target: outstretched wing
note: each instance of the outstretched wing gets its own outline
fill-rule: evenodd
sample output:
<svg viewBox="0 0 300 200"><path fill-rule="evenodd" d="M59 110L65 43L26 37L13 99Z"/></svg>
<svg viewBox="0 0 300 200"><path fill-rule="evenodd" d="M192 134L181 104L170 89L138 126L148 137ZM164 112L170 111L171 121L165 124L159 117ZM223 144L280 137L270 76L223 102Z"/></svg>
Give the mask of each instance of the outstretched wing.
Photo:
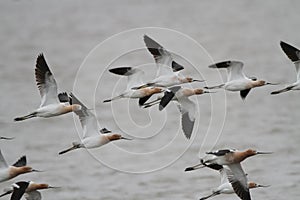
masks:
<svg viewBox="0 0 300 200"><path fill-rule="evenodd" d="M226 171L228 179L232 186L236 194L243 200L251 200L250 193L248 186L248 182L247 177L242 168L239 162L235 164L231 164L227 166L231 169Z"/></svg>
<svg viewBox="0 0 300 200"><path fill-rule="evenodd" d="M57 85L53 75L50 70L47 64L43 54L40 54L37 59L36 61L35 76L37 85L40 92L41 98L41 103L40 107L51 104L54 104L59 103L57 96Z"/></svg>
<svg viewBox="0 0 300 200"><path fill-rule="evenodd" d="M127 86L127 90L131 90L129 89L143 85L142 77L144 74L144 73L141 69L129 67L119 67L117 68L109 69L110 72L115 74L120 75L126 76L128 77Z"/></svg>
<svg viewBox="0 0 300 200"><path fill-rule="evenodd" d="M240 91L240 95L243 100L246 98L251 89L252 88L248 89L247 89Z"/></svg>
<svg viewBox="0 0 300 200"><path fill-rule="evenodd" d="M178 99L179 106L178 107L181 113L181 118L182 128L185 135L187 139L190 139L193 129L195 121L196 105L195 103L188 98L187 97L183 97Z"/></svg>
<svg viewBox="0 0 300 200"><path fill-rule="evenodd" d="M71 103L69 104L77 104L81 105L81 110L77 111L75 111L75 113L79 118L83 131L83 138L99 134L98 131L98 125L96 117L87 107L76 98L74 94L71 93L70 95Z"/></svg>
<svg viewBox="0 0 300 200"><path fill-rule="evenodd" d="M300 63L300 50L282 41L281 40L280 45L281 47L284 52L292 62L294 62L296 68L297 74L297 81L299 81L300 79L300 69L299 71L300 65L299 67Z"/></svg>
<svg viewBox="0 0 300 200"><path fill-rule="evenodd" d="M159 105L159 109L160 111L164 109L169 103L173 98L175 95L177 91L181 89L181 86L175 86L168 89L168 90L164 92L164 96L162 97L160 102Z"/></svg>
<svg viewBox="0 0 300 200"><path fill-rule="evenodd" d="M11 199L9 200L20 200L25 192L29 184L29 182L21 181L19 182L18 182L12 185L13 187L13 194L11 195Z"/></svg>
<svg viewBox="0 0 300 200"><path fill-rule="evenodd" d="M157 73L157 77L167 75L173 74L173 72L179 71L183 69L184 69L184 67L173 60L171 53L170 53L163 47L158 43L148 36L146 35L144 35L144 41L148 50L152 54L154 58L158 68Z"/></svg>
<svg viewBox="0 0 300 200"><path fill-rule="evenodd" d="M226 68L227 70L228 76L228 80L226 81L230 81L243 78L247 78L246 77L243 72L243 63L239 61L225 61L223 62L216 63L214 64L209 66L209 68Z"/></svg>

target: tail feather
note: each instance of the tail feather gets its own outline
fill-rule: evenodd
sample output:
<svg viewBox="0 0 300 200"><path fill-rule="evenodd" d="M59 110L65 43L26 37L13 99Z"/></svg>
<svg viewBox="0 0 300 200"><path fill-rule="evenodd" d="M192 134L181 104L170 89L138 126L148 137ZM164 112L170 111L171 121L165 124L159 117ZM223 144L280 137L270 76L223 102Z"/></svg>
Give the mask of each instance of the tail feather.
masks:
<svg viewBox="0 0 300 200"><path fill-rule="evenodd" d="M36 112L32 113L31 113L27 115L21 117L17 117L13 120L16 121L21 121L35 117L36 117L37 112L36 114Z"/></svg>

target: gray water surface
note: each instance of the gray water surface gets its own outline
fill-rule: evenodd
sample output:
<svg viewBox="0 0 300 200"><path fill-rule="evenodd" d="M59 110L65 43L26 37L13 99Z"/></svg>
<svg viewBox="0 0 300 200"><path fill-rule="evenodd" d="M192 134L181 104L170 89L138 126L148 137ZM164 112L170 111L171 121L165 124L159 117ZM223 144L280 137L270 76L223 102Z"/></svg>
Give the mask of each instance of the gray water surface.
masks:
<svg viewBox="0 0 300 200"><path fill-rule="evenodd" d="M199 115L196 122L197 127L190 142L185 139L180 128L180 115L175 105L170 105L165 112L158 112L156 108L145 110L138 108L136 101L119 100L111 104L102 104L103 100L122 91L127 81L109 73L101 60L121 49L118 44L106 47L105 54L94 53L87 62L93 71L99 69L104 72L97 87L91 76L100 76L96 73L82 73L74 85L75 78L80 66L90 51L97 45L113 35L133 28L156 27L172 29L186 34L202 45L211 57L204 55L204 51L192 51L188 52L192 59L198 60L196 68L187 67L185 74L192 74L199 78L204 78L211 85L220 83L220 74L215 70L206 68L213 61L221 61L229 59L242 60L245 64L245 71L247 75L285 84L296 80L295 70L293 65L280 49L279 43L281 39L300 48L300 40L299 36L300 2L290 0L270 1L242 1L238 0L224 1L78 1L51 1L23 0L13 1L5 0L0 2L0 86L1 90L0 119L0 135L16 137L14 141L1 141L1 150L8 163L14 163L20 156L27 154L28 164L46 172L28 174L0 184L0 190L17 180L32 180L36 182L45 182L62 189L42 191L43 199L62 199L66 200L95 199L197 199L210 193L219 183L218 174L208 169L185 173L184 168L199 162L199 157L209 150L229 147L243 150L249 148L274 152L274 154L254 157L244 161L243 166L249 179L272 187L261 189L251 190L252 199L296 199L300 196L299 124L300 92L291 92L271 97L270 92L284 86L269 86L253 89L245 101L241 100L238 93L224 92L220 90L215 94L191 98L197 102ZM14 124L13 118L31 111L39 105L40 99L34 78L35 59L40 52L43 52L61 90L71 92L76 84L74 91L78 98L95 111L100 124L114 130L139 139L128 142L120 141L91 151L79 150L58 157L58 152L79 139L77 131L82 132L76 117L71 114L49 119L34 119ZM150 34L168 49L189 49L188 43L184 44L178 38L168 37L152 30ZM152 62L151 56L146 50L137 52L137 56L125 57L116 64L136 65L141 61ZM239 199L234 195L222 195L213 199ZM136 37L137 44L143 46L142 31ZM221 76L225 78L225 71L221 71ZM204 87L200 83L192 86ZM102 161L99 163L93 156Z"/></svg>

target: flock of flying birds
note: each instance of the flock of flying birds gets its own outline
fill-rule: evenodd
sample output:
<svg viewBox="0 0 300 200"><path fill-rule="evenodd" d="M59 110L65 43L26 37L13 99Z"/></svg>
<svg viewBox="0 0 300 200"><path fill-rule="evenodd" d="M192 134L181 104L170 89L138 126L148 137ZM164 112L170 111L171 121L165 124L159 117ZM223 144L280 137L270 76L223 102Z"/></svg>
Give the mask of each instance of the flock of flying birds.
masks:
<svg viewBox="0 0 300 200"><path fill-rule="evenodd" d="M181 86L183 83L202 82L205 80L198 80L191 77L185 77L179 73L185 68L176 62L173 58L171 53L147 35L144 35L144 41L147 48L154 58L158 68L157 73L157 77L153 80L145 83L141 80L144 73L140 68L124 67L113 68L108 71L114 74L128 77L127 89L119 95L103 102L109 102L123 98L139 99L139 106L145 108L157 105L161 111L172 101L177 102L181 117L182 130L188 140L191 136L196 116L196 104L189 97L195 95L210 93L207 89L223 88L229 91L239 91L242 99L244 100L252 88L268 85L276 85L263 80L258 80L254 77L247 77L243 72L243 63L239 61L223 61L209 66L209 68L226 68L228 75L227 82L216 86L193 89ZM48 66L43 54L40 54L36 61L35 76L37 84L41 97L41 104L37 109L27 115L20 117L16 117L14 121L20 121L36 117L40 117L47 118L62 115L73 111L78 117L82 126L83 136L81 141L73 142L71 147L58 153L63 154L79 148L85 148L87 149L96 148L116 140L132 140L119 134L113 133L106 128L99 128L96 117L73 93L67 94L66 92L58 93L57 85L53 75ZM243 200L251 200L249 189L254 188L267 186L257 184L253 182L248 182L247 175L243 170L240 163L248 157L260 154L268 154L272 152L261 152L250 149L243 151L228 149L217 150L219 151L207 152L206 156L200 160L200 164L188 168L184 171L189 171L206 167L219 171L221 178L221 184L208 196L201 198L203 200L216 195L236 193ZM27 200L41 200L41 195L38 190L52 188L57 188L46 184L41 184L30 181L20 181L7 188L0 197L11 194L11 200L19 200L24 195ZM27 165L26 156L21 157L17 162L8 166L0 150L0 182L4 182L24 173L40 172ZM300 90L300 74L299 70L300 62L300 50L284 42L280 42L281 48L288 57L295 65L297 73L297 81L289 85L284 88L270 93L273 95L293 90ZM153 101L147 102L151 96L159 93L163 94ZM11 139L13 138L1 137L0 139Z"/></svg>

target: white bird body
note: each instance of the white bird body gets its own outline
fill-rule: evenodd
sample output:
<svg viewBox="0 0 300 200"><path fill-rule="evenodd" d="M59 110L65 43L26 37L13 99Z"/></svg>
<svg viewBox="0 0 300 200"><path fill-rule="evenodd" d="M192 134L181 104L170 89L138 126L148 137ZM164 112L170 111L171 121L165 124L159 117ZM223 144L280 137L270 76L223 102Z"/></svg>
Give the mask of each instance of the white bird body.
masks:
<svg viewBox="0 0 300 200"><path fill-rule="evenodd" d="M205 93L209 93L209 92L199 88L195 89L185 88L180 87L182 86L175 86L168 89L163 96L153 101L146 104L145 103L145 108L148 107L155 105L159 103L159 110L163 110L168 104L170 101L174 101L178 103L178 108L181 113L181 119L182 129L186 137L188 140L191 136L196 118L196 111L197 107L195 103L191 100L189 98L190 96L195 95L199 95Z"/></svg>
<svg viewBox="0 0 300 200"><path fill-rule="evenodd" d="M151 86L168 87L175 85L178 85L183 83L184 81L184 79L180 78L176 72L176 74L172 72L174 74L160 76L156 78L152 81L150 82Z"/></svg>
<svg viewBox="0 0 300 200"><path fill-rule="evenodd" d="M65 103L59 103L57 104L50 104L39 108L33 112L37 114L35 115L38 117L50 118L49 117L57 116L73 111L71 107Z"/></svg>
<svg viewBox="0 0 300 200"><path fill-rule="evenodd" d="M243 78L245 79L239 79L230 81L225 83L224 88L229 91L240 91L248 89L251 89L252 87L253 80L252 82L252 80L248 78Z"/></svg>
<svg viewBox="0 0 300 200"><path fill-rule="evenodd" d="M12 169L10 168L12 167L7 167L9 168L1 168L0 171L0 182L3 182L12 178L14 178L10 176L10 173Z"/></svg>
<svg viewBox="0 0 300 200"><path fill-rule="evenodd" d="M99 134L97 135L84 138L83 139L80 144L81 145L85 148L89 149L96 148L97 148L106 144L110 142L110 141L107 137L106 135L108 134Z"/></svg>
<svg viewBox="0 0 300 200"><path fill-rule="evenodd" d="M245 99L248 94L252 88L258 87L266 85L275 85L262 80L256 80L256 78L248 78L243 72L243 63L239 61L225 61L223 62L216 63L214 64L209 66L209 68L226 68L228 76L227 81L226 83L217 86L209 87L203 87L207 89L223 88L226 90L235 92L236 91L240 91L240 95L242 99Z"/></svg>
<svg viewBox="0 0 300 200"><path fill-rule="evenodd" d="M140 99L139 104L140 106L144 104L153 94L159 93L163 91L163 89L158 87L152 87L140 88L136 90L132 88L139 86L144 83L142 81L142 76L144 73L143 71L137 68L125 67L117 67L119 68L114 68L109 70L110 72L118 75L127 76L127 89L119 95L110 99L104 100L104 102L109 102L117 99L126 98L130 98L134 99L138 98Z"/></svg>
<svg viewBox="0 0 300 200"><path fill-rule="evenodd" d="M40 54L37 59L36 63L35 74L36 80L41 97L41 103L39 108L27 115L20 117L15 118L14 120L16 121L20 121L28 119L34 117L43 117L45 118L52 117L68 113L76 110L80 110L81 108L80 106L76 104L72 105L69 105L65 103L60 103L59 99L58 98L57 85L53 75L50 70L43 55L44 54Z"/></svg>
<svg viewBox="0 0 300 200"><path fill-rule="evenodd" d="M122 96L124 98L142 98L146 96L148 96L154 94L153 92L154 92L153 88L140 88L142 89L135 90L131 89L126 91L122 94L119 96ZM159 90L158 93L162 91L163 90Z"/></svg>

